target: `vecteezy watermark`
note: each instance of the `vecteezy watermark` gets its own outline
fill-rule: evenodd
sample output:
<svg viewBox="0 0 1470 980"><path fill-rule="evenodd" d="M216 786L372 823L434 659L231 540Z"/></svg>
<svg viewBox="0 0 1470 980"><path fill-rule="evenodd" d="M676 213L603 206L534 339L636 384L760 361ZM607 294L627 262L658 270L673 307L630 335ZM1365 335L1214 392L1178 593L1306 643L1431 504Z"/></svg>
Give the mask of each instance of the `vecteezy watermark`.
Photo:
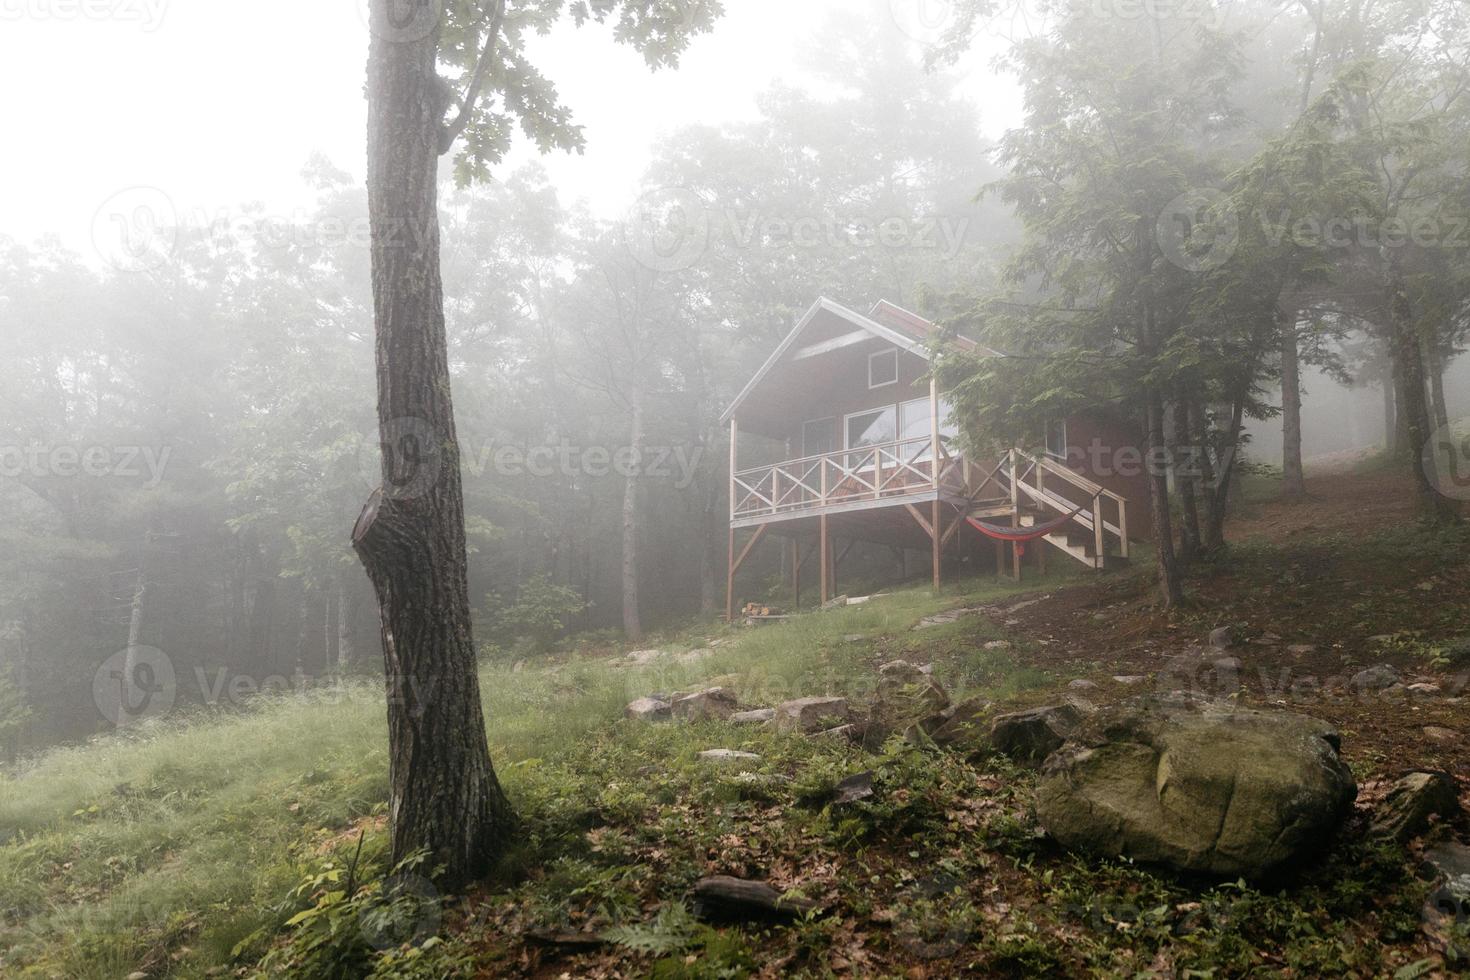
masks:
<svg viewBox="0 0 1470 980"><path fill-rule="evenodd" d="M1239 244L1240 230L1238 217L1228 206L1228 198L1224 193L1212 188L1187 190L1170 201L1161 212L1156 222L1156 235L1159 248L1171 263L1189 272L1205 272L1220 268L1233 256Z"/></svg>
<svg viewBox="0 0 1470 980"><path fill-rule="evenodd" d="M679 271L695 265L718 243L737 250L875 249L941 252L948 259L954 258L966 242L971 219L945 216L879 215L857 213L773 214L734 208L715 208L704 205L694 192L681 188L655 190L644 195L622 226L623 241L637 262L657 272Z"/></svg>
<svg viewBox="0 0 1470 980"><path fill-rule="evenodd" d="M938 44L959 24L961 11L958 0L890 0L890 11L894 22L903 35L931 47Z"/></svg>
<svg viewBox="0 0 1470 980"><path fill-rule="evenodd" d="M1457 432L1454 426L1446 425L1436 430L1425 445L1422 456L1424 470L1434 488L1441 494L1455 500L1470 500L1470 431L1462 430Z"/></svg>
<svg viewBox="0 0 1470 980"><path fill-rule="evenodd" d="M409 43L425 40L437 30L443 16L443 0L352 0L360 20L374 36L390 42Z"/></svg>
<svg viewBox="0 0 1470 980"><path fill-rule="evenodd" d="M1221 25L1224 13L1218 0L1091 0L1091 12L1095 17L1119 20L1188 21L1201 23L1215 28Z"/></svg>
<svg viewBox="0 0 1470 980"><path fill-rule="evenodd" d="M442 921L442 896L433 883L423 876L410 872L399 872L392 875L384 882L381 902L363 911L359 918L360 932L367 943L379 952L406 946L418 946L439 933Z"/></svg>
<svg viewBox="0 0 1470 980"><path fill-rule="evenodd" d="M178 213L171 198L157 187L139 185L121 190L107 199L94 213L91 230L93 244L100 257L117 271L133 273L155 270L163 266L174 254L178 246L179 224Z"/></svg>
<svg viewBox="0 0 1470 980"><path fill-rule="evenodd" d="M0 0L0 21L40 21L75 22L79 21L136 23L146 32L152 32L161 25L169 0Z"/></svg>
<svg viewBox="0 0 1470 980"><path fill-rule="evenodd" d="M942 872L937 874L921 877L901 894L894 906L893 933L897 940L916 957L927 960L951 957L963 948L974 932L978 916L973 907L964 881L956 875Z"/></svg>
<svg viewBox="0 0 1470 980"><path fill-rule="evenodd" d="M103 717L116 727L125 728L147 719L164 716L173 708L178 692L177 680L172 661L162 650L146 646L130 646L108 657L94 674L93 685L94 704Z"/></svg>
<svg viewBox="0 0 1470 980"><path fill-rule="evenodd" d="M626 246L637 261L654 271L671 272L689 268L701 258L708 247L711 221L709 211L692 191L682 188L667 188L649 191L640 197L622 227Z"/></svg>
<svg viewBox="0 0 1470 980"><path fill-rule="evenodd" d="M136 446L0 445L0 478L36 477L144 479L146 488L153 489L162 483L172 452L172 447Z"/></svg>
<svg viewBox="0 0 1470 980"><path fill-rule="evenodd" d="M461 446L460 463L463 474L476 479L489 475L546 479L555 477L600 479L612 476L665 481L682 491L692 486L704 456L704 448L696 445L580 446L563 437L558 443L524 444L490 442ZM406 417L392 422L384 436L373 433L363 435L358 455L360 474L369 488L383 486L385 494L395 499L411 499L426 493L436 483L444 465L443 444L428 421Z"/></svg>
<svg viewBox="0 0 1470 980"><path fill-rule="evenodd" d="M1224 266L1237 252L1244 226L1256 230L1267 247L1277 249L1286 245L1305 250L1355 249L1370 252L1412 247L1422 249L1470 249L1470 218L1452 213L1376 218L1362 214L1340 215L1305 214L1287 207L1273 211L1260 208L1248 213L1236 213L1225 193L1212 187L1186 190L1163 207L1156 224L1157 243L1169 262L1189 272L1208 272Z"/></svg>

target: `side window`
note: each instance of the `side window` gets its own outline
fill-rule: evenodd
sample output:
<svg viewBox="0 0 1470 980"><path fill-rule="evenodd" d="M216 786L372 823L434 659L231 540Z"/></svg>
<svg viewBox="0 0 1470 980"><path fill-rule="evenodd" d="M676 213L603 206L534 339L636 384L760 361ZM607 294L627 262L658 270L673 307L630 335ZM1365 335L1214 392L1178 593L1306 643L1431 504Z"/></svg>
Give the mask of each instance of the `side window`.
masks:
<svg viewBox="0 0 1470 980"><path fill-rule="evenodd" d="M898 379L897 358L897 348L892 348L869 355L868 361L869 389L877 388L896 383Z"/></svg>

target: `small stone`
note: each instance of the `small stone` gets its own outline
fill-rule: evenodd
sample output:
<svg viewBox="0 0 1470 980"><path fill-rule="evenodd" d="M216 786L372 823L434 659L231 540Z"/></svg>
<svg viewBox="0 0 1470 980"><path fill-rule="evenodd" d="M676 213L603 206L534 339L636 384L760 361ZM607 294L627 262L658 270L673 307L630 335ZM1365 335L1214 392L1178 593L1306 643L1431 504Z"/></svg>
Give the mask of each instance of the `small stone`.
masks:
<svg viewBox="0 0 1470 980"><path fill-rule="evenodd" d="M149 980L148 976L149 975L141 971L135 971L127 976L126 980Z"/></svg>
<svg viewBox="0 0 1470 980"><path fill-rule="evenodd" d="M776 708L775 721L776 727L782 731L796 731L808 733L821 731L830 720L845 722L851 714L847 699L839 697L809 697L786 702Z"/></svg>
<svg viewBox="0 0 1470 980"><path fill-rule="evenodd" d="M983 649L987 651L1004 651L1012 649L1012 645L1009 641L1003 640L995 640L984 643Z"/></svg>
<svg viewBox="0 0 1470 980"><path fill-rule="evenodd" d="M1436 742L1447 743L1458 742L1461 738L1460 733L1454 730L1438 726L1426 726L1422 729L1426 737Z"/></svg>
<svg viewBox="0 0 1470 980"><path fill-rule="evenodd" d="M904 660L896 660L881 664L878 668L878 672L882 681L901 685L921 683L926 679L918 666Z"/></svg>
<svg viewBox="0 0 1470 980"><path fill-rule="evenodd" d="M1422 696L1433 696L1441 693L1441 689L1437 684L1425 682L1409 684L1406 690L1410 693Z"/></svg>
<svg viewBox="0 0 1470 980"><path fill-rule="evenodd" d="M844 642L849 643L855 643L862 642L866 637L862 634L848 634L843 637Z"/></svg>
<svg viewBox="0 0 1470 980"><path fill-rule="evenodd" d="M1227 650L1233 648L1238 630L1236 626L1227 625L1212 630L1208 638L1209 645L1216 649Z"/></svg>
<svg viewBox="0 0 1470 980"><path fill-rule="evenodd" d="M625 707L625 717L631 720L651 722L668 720L672 718L671 704L666 701L647 697L634 700Z"/></svg>
<svg viewBox="0 0 1470 980"><path fill-rule="evenodd" d="M955 705L943 716L940 724L931 731L932 739L940 745L971 745L980 743L986 729L984 719L993 704L983 697L976 696L964 700Z"/></svg>
<svg viewBox="0 0 1470 980"><path fill-rule="evenodd" d="M1421 772L1410 773L1396 781L1377 808L1370 830L1371 836L1403 843L1423 833L1429 826L1432 817L1450 818L1459 812L1457 787L1452 776L1442 772Z"/></svg>
<svg viewBox="0 0 1470 980"><path fill-rule="evenodd" d="M818 732L812 737L819 738L828 738L841 741L859 741L862 737L862 731L854 724L845 724Z"/></svg>
<svg viewBox="0 0 1470 980"><path fill-rule="evenodd" d="M1126 686L1136 686L1145 683L1148 678L1144 675L1114 675L1111 679L1116 683Z"/></svg>
<svg viewBox="0 0 1470 980"><path fill-rule="evenodd" d="M758 765L763 759L759 754L742 751L719 748L698 752L698 758L702 761L724 765L743 767Z"/></svg>
<svg viewBox="0 0 1470 980"><path fill-rule="evenodd" d="M1311 654L1315 652L1317 648L1312 644L1295 644L1287 646L1286 651L1295 656L1302 656Z"/></svg>
<svg viewBox="0 0 1470 980"><path fill-rule="evenodd" d="M1378 691L1384 691L1399 683L1399 674L1396 668L1386 664L1381 664L1361 671L1354 675L1349 682L1352 689L1359 692Z"/></svg>
<svg viewBox="0 0 1470 980"><path fill-rule="evenodd" d="M631 666L646 666L662 656L662 651L655 649L633 651L622 657L622 663Z"/></svg>
<svg viewBox="0 0 1470 980"><path fill-rule="evenodd" d="M688 721L699 721L709 719L727 719L736 710L737 702L734 693L727 688L714 687L680 697L673 701L671 706L673 717Z"/></svg>
<svg viewBox="0 0 1470 980"><path fill-rule="evenodd" d="M1038 765L1065 742L1066 738L1081 720L1082 713L1075 705L1063 704L1043 707L997 716L991 726L989 742L996 751L1021 764Z"/></svg>
<svg viewBox="0 0 1470 980"><path fill-rule="evenodd" d="M833 789L832 805L838 805L850 804L874 796L873 784L874 772L868 771L845 778Z"/></svg>
<svg viewBox="0 0 1470 980"><path fill-rule="evenodd" d="M774 719L776 710L769 708L762 708L746 711L736 712L730 715L728 720L734 724L756 725L768 723Z"/></svg>
<svg viewBox="0 0 1470 980"><path fill-rule="evenodd" d="M1075 691L1094 691L1099 689L1099 685L1090 680L1084 679L1074 679L1067 684L1068 688Z"/></svg>

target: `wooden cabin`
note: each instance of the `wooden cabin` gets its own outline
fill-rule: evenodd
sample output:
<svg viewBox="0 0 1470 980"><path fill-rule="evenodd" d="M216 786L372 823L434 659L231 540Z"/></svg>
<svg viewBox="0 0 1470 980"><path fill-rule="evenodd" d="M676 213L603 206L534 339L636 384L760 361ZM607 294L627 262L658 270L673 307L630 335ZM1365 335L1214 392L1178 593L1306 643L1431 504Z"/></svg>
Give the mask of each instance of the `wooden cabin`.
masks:
<svg viewBox="0 0 1470 980"><path fill-rule="evenodd" d="M730 511L727 617L735 617L737 573L760 541L769 534L791 539L792 580L799 604L801 573L815 554L822 602L833 596L837 565L855 540L929 552L935 588L941 584L945 553L986 543L970 517L990 527L1043 528L1067 516L1066 522L1038 539L1046 544L1032 549L1042 564L1049 549L1096 569L1128 556L1130 527L1143 528L1142 513L1131 514L1147 484L1132 476L1096 480L1067 461L1086 459L1068 437L1102 433L1137 447L1137 435L1103 413L1070 419L1048 428L1045 448L1034 453L1018 448L984 459L967 459L956 444L957 427L946 398L928 376L932 322L884 301L864 315L825 298L818 300L783 340L723 414L730 429ZM1023 545L995 540L997 570L1020 576Z"/></svg>

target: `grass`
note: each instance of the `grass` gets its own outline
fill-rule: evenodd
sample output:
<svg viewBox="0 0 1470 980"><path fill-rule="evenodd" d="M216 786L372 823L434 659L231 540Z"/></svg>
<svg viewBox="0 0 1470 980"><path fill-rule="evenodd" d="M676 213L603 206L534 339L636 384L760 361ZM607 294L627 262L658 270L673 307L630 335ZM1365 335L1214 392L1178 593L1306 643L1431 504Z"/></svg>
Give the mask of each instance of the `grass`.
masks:
<svg viewBox="0 0 1470 980"><path fill-rule="evenodd" d="M387 795L385 731L381 691L363 684L331 692L262 698L246 713L191 716L45 754L17 774L0 777L0 974L114 979L136 971L197 976L228 964L235 944L284 920L283 898L334 839L383 813ZM518 671L508 666L485 667L481 675L491 750L508 791L523 812L553 803L538 796L540 760L567 755L588 739L603 743L630 699L656 691L686 690L720 678L750 704L769 704L806 694L863 694L878 638L905 634L917 620L948 605L1017 592L1013 584L972 584L937 595L918 589L752 631L706 626L670 646L676 650L718 642L705 659L683 664L671 656L641 669L615 669L603 658L581 655ZM959 668L953 681L1010 683L999 655L989 654ZM943 645L952 628L938 627L924 632L926 642Z"/></svg>
<svg viewBox="0 0 1470 980"><path fill-rule="evenodd" d="M943 608L981 604L1084 579L1059 560L1048 578L1019 586L988 579L957 584L937 596L920 588L751 630L701 624L662 638L666 656L638 669L614 666L611 650L582 649L521 667L487 665L481 673L492 756L522 820L515 849L484 887L441 906L392 889L385 828L386 764L382 693L370 687L259 699L247 713L188 717L47 754L0 785L0 975L26 977L228 976L314 978L634 975L660 977L980 975L1415 976L1464 966L1455 948L1430 945L1418 916L1428 890L1403 851L1367 846L1357 819L1317 867L1275 890L1180 879L1131 865L1069 856L1038 835L1031 801L1035 775L1007 763L895 737L879 747L720 723L648 725L621 718L628 700L720 683L754 706L812 694L871 696L876 664L897 657L930 664L956 701L971 694L1015 706L1056 698L1071 675L1122 662L1088 638L1093 606L1080 607L1081 632L1051 607L1035 607L1064 638L1046 647L981 615L914 631L913 625ZM1289 550L1256 541L1234 552L1227 598L1215 596L1225 569L1196 567L1192 586L1236 619L1255 625L1329 623L1366 635L1411 620L1451 637L1455 606L1426 616L1417 570L1463 567L1465 533L1394 530L1348 539L1315 536ZM691 885L712 872L769 880L817 901L831 913L783 924L709 925L690 913ZM1153 623L1143 582L1112 575L1103 591L1110 614ZM1360 779L1376 779L1411 756L1381 753L1349 723L1343 740ZM1188 607L1154 625L1201 638L1221 612ZM840 780L870 771L875 796L851 805L830 803ZM747 769L714 767L697 755L713 747L758 753ZM605 944L579 951L527 941L528 935L600 935ZM1358 610L1363 582L1393 584L1393 605ZM428 941L415 941L415 925L443 921ZM1310 636L1335 657L1332 635ZM347 896L344 876L367 886ZM1461 925L1452 942L1470 951Z"/></svg>

